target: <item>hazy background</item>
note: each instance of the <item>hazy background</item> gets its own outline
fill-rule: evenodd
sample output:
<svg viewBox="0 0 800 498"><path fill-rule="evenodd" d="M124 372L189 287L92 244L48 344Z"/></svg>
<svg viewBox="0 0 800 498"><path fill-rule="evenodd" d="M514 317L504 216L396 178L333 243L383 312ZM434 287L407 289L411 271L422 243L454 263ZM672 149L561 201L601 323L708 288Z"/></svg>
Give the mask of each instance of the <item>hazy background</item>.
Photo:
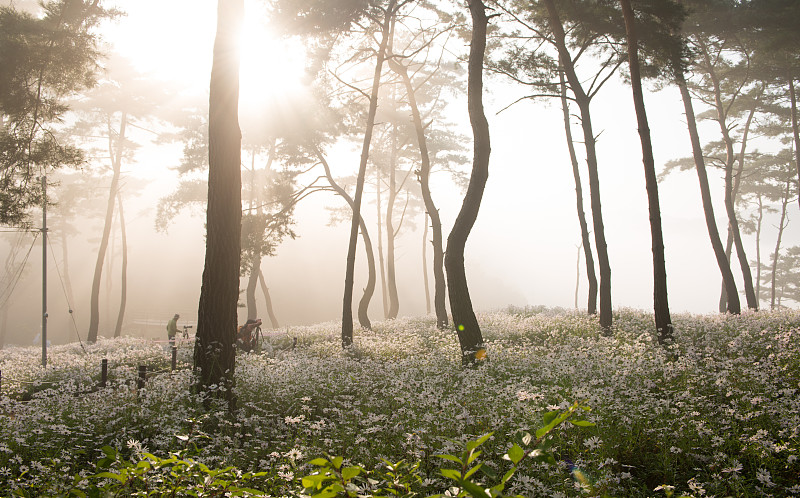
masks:
<svg viewBox="0 0 800 498"><path fill-rule="evenodd" d="M579 236L573 180L558 102L524 102L495 115L523 93L496 78L486 78L486 108L492 135L490 174L478 219L467 243L466 262L472 300L478 310L531 305L574 307ZM129 248L128 293L125 333L165 338L164 324L176 312L182 315L179 325L195 322L204 258L204 213L183 212L164 234L155 231L154 220L157 201L177 187L181 145L154 143L152 134L133 129L134 139L143 145L134 162L122 166L126 180L126 216ZM598 153L603 213L612 271L613 306L652 309L652 261L647 203L641 153L630 89L616 77L593 101L594 128L600 135ZM317 193L300 203L295 212L297 239L283 242L274 256L262 265L281 327L340 319L349 223L330 227L327 207L341 207L344 201L330 193ZM118 5L129 14L107 30L104 38L118 51L133 60L140 71L157 79L177 81L186 95L207 92L215 24L216 0L139 0ZM721 281L705 226L695 171L672 174L659 185L671 312L715 313ZM89 293L102 225L102 213L93 215L70 241L69 271L75 295L71 316L62 285L63 261L57 245L49 255L48 336L55 344L85 338L89 314ZM692 154L677 88L645 95L658 169L669 160ZM9 343L31 344L41 328L41 243L35 243L23 274L8 302ZM406 221L396 249L401 316L425 314L421 259L422 216ZM106 266L101 287L101 335L112 335L119 302L119 231L115 224L111 266ZM265 78L280 80L296 68L278 60L277 50L264 49L243 57L243 65L254 64L267 71L250 79L243 68L243 102L265 88ZM444 176L434 178L433 195L442 216L446 236L461 204L461 192ZM767 264L775 243L777 214L765 216L761 260ZM357 167L357 154L344 152L331 159L334 175L350 175ZM720 172L709 170L719 227L725 227ZM359 299L366 280L362 244L359 238L355 302ZM375 198L366 193L363 209L374 240ZM369 316L374 320L383 319L379 279ZM784 234L783 248L800 243L800 234L792 222ZM586 307L585 264L580 260L579 308ZM470 135L465 103L454 110L453 120L464 124L463 132ZM718 127L706 121L700 131L703 142L718 138ZM0 232L0 258L4 258L16 233ZM744 235L749 259L756 259L754 237ZM109 186L96 185L98 201L104 205ZM264 302L259 291L259 312L266 322ZM797 202L790 205L789 218L798 216ZM150 181L141 191L133 192L140 179ZM34 236L24 233L26 250ZM588 185L583 186L588 217Z"/></svg>

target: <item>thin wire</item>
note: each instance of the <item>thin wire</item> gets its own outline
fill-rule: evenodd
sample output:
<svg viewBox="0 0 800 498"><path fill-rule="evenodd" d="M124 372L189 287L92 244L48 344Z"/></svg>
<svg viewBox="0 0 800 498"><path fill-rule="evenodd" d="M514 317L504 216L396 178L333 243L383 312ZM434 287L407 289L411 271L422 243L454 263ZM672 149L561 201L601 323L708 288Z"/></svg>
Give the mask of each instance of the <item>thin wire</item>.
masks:
<svg viewBox="0 0 800 498"><path fill-rule="evenodd" d="M55 267L60 280L63 293L68 305L69 310L69 314L77 337L80 345L85 354L89 354L88 353L82 342L75 320L71 303L70 303L68 295L66 289L54 252L52 245L51 239L48 239L48 243Z"/></svg>
<svg viewBox="0 0 800 498"><path fill-rule="evenodd" d="M19 270L15 272L17 275L12 274L13 283L9 283L9 285L3 292L5 296L0 304L0 307L4 307L8 302L22 275L25 266L33 248L38 237L38 233L35 233L33 240L29 249L24 259L20 265Z"/></svg>

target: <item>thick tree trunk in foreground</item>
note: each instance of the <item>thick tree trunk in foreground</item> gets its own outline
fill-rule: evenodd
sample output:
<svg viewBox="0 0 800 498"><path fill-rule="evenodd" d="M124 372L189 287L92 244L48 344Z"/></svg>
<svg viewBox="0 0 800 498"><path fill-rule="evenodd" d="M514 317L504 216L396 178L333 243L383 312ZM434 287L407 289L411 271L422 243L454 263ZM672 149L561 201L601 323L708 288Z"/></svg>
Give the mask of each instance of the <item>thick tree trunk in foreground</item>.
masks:
<svg viewBox="0 0 800 498"><path fill-rule="evenodd" d="M672 341L673 331L669 310L663 237L657 179L655 168L650 131L643 96L638 54L638 40L636 30L634 13L632 9L630 0L620 0L625 21L631 82L635 109L642 150L650 219L653 260L654 290L654 311L658 342L663 345Z"/></svg>
<svg viewBox="0 0 800 498"><path fill-rule="evenodd" d="M219 0L216 38L214 46L209 99L209 166L206 253L198 311L198 317L194 356L194 365L198 390L202 394L219 397L227 401L229 409L235 409L235 398L232 392L235 368L235 342L240 261L242 204L241 199L241 133L238 120L239 82L239 59L238 40L244 13L244 0Z"/></svg>
<svg viewBox="0 0 800 498"><path fill-rule="evenodd" d="M122 198L119 192L117 194L117 201L119 209L122 251L121 284L121 290L120 305L115 328L114 337L120 337L126 308L127 294L127 265L128 261L127 240L126 228L123 207Z"/></svg>
<svg viewBox="0 0 800 498"><path fill-rule="evenodd" d="M562 110L564 119L566 139L574 176L576 195L577 212L581 234L582 246L586 263L588 286L588 295L587 310L588 314L596 314L596 308L598 287L590 238L583 202L582 184L580 175L579 166L571 130L569 110L566 94L566 84L564 80L564 70L559 71L560 81Z"/></svg>
<svg viewBox="0 0 800 498"><path fill-rule="evenodd" d="M394 14L395 0L390 0L385 12L385 17L383 22L380 45L378 50L366 124L360 162L352 208L353 214L352 218L346 265L345 286L343 300L342 323L342 346L347 347L353 344L353 326L352 305L357 239L359 226L362 220L361 213L361 206L366 169L369 156L369 150L374 127L381 73L390 33L389 27L391 19Z"/></svg>
<svg viewBox="0 0 800 498"><path fill-rule="evenodd" d="M543 0L548 11L551 28L559 54L559 61L564 71L580 112L589 177L590 197L596 248L597 252L600 277L599 290L600 324L606 334L610 334L613 319L612 314L611 289L611 271L602 215L595 137L593 131L589 106L590 100L583 89L574 67L571 57L566 45L566 36L553 0Z"/></svg>
<svg viewBox="0 0 800 498"><path fill-rule="evenodd" d="M90 299L90 319L87 342L93 343L97 341L100 318L99 313L99 300L100 286L106 253L108 246L119 185L121 166L121 157L124 144L127 121L127 113L123 113L117 138L116 149L112 145L111 131L109 127L109 149L113 170L102 237L96 261Z"/></svg>
<svg viewBox="0 0 800 498"><path fill-rule="evenodd" d="M449 235L444 262L447 274L447 283L453 321L459 340L463 364L472 364L487 357L481 332L470 298L464 263L464 254L466 241L477 217L488 176L488 167L491 148L488 122L484 113L482 96L483 88L482 78L488 20L483 2L479 0L468 0L473 26L468 65L468 106L470 121L473 131L473 165L469 183L461 208Z"/></svg>
<svg viewBox="0 0 800 498"><path fill-rule="evenodd" d="M707 230L709 234L710 240L723 281L723 285L727 295L732 296L727 301L727 312L734 314L740 314L740 302L734 278L725 249L722 244L715 217L712 203L709 183L697 127L696 120L691 99L682 69L678 66L676 70L676 81L682 97L693 154L695 164L698 177Z"/></svg>
<svg viewBox="0 0 800 498"><path fill-rule="evenodd" d="M421 163L418 178L426 211L431 220L433 255L434 291L434 307L437 319L437 327L444 330L448 325L448 319L446 307L446 288L444 270L444 257L442 227L440 216L432 197L429 184L431 169L430 156L423 124L412 83L406 67L393 58L389 62L391 69L402 78L407 93L421 157ZM426 296L427 294L427 272L426 274Z"/></svg>

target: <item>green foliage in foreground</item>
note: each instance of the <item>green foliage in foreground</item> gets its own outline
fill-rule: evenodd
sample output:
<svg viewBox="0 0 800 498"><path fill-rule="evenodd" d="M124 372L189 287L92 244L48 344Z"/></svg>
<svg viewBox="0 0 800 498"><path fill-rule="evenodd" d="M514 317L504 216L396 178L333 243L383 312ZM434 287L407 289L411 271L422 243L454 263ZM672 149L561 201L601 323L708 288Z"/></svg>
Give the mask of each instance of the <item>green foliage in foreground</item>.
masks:
<svg viewBox="0 0 800 498"><path fill-rule="evenodd" d="M359 331L354 348L342 351L336 323L289 329L284 343L298 338L296 349L283 349L277 341L269 354L237 356L236 381L238 412L203 408L203 400L191 393L190 347L179 349L179 370L151 376L142 390L136 390L136 365L147 364L158 370L170 353L139 339L102 340L83 351L78 345L52 347L48 369L41 369L36 348L11 348L0 351L3 382L0 394L0 495L63 496L75 487L76 474L84 487L123 484L90 477L110 470L97 465L109 456L101 448L116 448L120 459L138 466L144 452L170 462L160 467L156 459L144 465L167 476L189 472L181 478L185 486L215 483L206 472L215 472L232 487L261 490L275 496L309 495L301 480L326 468L308 462L315 457L363 469L351 479L363 494L387 492L392 473L418 496L470 492L441 469L466 474L478 462L482 466L469 477L487 493L514 467L501 493L531 497L624 496L799 496L800 487L800 311L789 310L727 315L674 315L675 342L667 352L656 344L650 314L626 309L616 311L614 337L603 337L595 319L576 312L541 309L514 310L479 315L490 359L478 369L462 369L456 337L436 328L433 317L400 319L374 324L374 331ZM577 427L566 422L547 435L552 460L524 457L516 466L499 455L519 456L514 444L527 451L535 441L547 413L568 411L575 399L593 409L580 415L595 426ZM466 461L465 447L488 433L493 434L473 451L482 452L465 471L458 462L437 457L442 453ZM109 387L96 389L101 358L109 359ZM175 438L175 434L199 435L203 431L208 437L192 437L192 446Z"/></svg>

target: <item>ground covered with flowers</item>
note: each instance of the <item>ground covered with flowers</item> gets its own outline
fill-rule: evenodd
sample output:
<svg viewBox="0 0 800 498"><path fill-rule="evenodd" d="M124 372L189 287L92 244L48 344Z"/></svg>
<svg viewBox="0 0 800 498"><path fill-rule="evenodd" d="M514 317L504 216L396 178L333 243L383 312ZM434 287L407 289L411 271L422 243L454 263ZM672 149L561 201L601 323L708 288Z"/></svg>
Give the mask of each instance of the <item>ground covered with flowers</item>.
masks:
<svg viewBox="0 0 800 498"><path fill-rule="evenodd" d="M526 308L478 315L488 349L488 361L478 368L462 368L455 334L437 330L433 317L399 319L375 324L373 331L357 331L354 348L342 351L337 323L291 328L284 337L272 338L264 353L237 356L236 379L237 413L205 409L191 390L191 346L179 349L179 369L169 373L170 356L162 347L137 338L102 340L91 346L72 345L52 347L47 368L42 369L37 348L8 348L0 352L0 495L55 495L86 486L108 446L127 456L147 452L164 457L191 445L193 458L211 468L233 466L240 472L261 473L250 485L274 495L297 496L303 492L301 477L313 472L312 458L329 455L342 456L347 463L369 469L385 468L388 462L419 463L419 479L408 488L421 496L457 492L439 470L446 463L435 455L458 453L466 442L491 432L481 455L487 468L503 472L509 462L502 458L516 439L541 427L544 412L567 409L575 400L592 409L582 417L596 425L588 427L563 426L552 434L553 463L523 458L506 491L528 496L661 496L672 491L689 496L800 496L800 310L764 311L740 315L674 315L675 342L668 350L656 344L650 314L633 310L618 310L612 337L601 335L596 318L569 311ZM163 372L149 377L143 390L137 389L137 365ZM108 359L108 385L98 389L101 359ZM364 480L358 493L369 496L370 481Z"/></svg>

